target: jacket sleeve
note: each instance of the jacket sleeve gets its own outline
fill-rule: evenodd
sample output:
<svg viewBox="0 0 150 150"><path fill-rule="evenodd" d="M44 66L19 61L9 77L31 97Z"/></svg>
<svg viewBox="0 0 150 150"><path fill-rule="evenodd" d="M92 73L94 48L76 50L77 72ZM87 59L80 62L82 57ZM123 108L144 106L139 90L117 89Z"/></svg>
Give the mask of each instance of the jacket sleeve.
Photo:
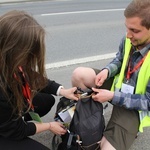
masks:
<svg viewBox="0 0 150 150"><path fill-rule="evenodd" d="M128 93L128 94L117 91L115 91L114 96L111 102L111 103L115 105L122 106L128 109L133 109L137 110L150 111L150 80L149 82L146 89L146 93L142 95L140 94L132 94Z"/></svg>
<svg viewBox="0 0 150 150"><path fill-rule="evenodd" d="M60 86L62 85L52 80L48 80L48 82L47 86L43 89L42 90L43 93L54 94L55 96L59 87Z"/></svg>
<svg viewBox="0 0 150 150"><path fill-rule="evenodd" d="M14 140L21 140L27 137L28 136L34 135L36 131L36 127L34 123L32 122L27 122L29 123L24 122L22 118L20 118L16 120L10 120L4 123L1 123L0 126L0 136Z"/></svg>
<svg viewBox="0 0 150 150"><path fill-rule="evenodd" d="M22 117L19 118L12 116L12 110L10 104L9 105L6 99L2 94L1 92L0 94L0 136L11 139L16 140L20 140L36 133L36 127L34 123L30 122L26 123L26 121L25 123Z"/></svg>

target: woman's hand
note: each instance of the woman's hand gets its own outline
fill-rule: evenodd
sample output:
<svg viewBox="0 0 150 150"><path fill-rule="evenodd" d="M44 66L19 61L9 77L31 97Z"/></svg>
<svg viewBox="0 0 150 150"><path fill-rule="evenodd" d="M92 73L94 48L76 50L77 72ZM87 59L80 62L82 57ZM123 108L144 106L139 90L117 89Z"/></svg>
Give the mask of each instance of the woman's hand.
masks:
<svg viewBox="0 0 150 150"><path fill-rule="evenodd" d="M60 135L64 135L67 131L62 123L58 122L51 122L49 123L50 125L49 130L55 134Z"/></svg>
<svg viewBox="0 0 150 150"><path fill-rule="evenodd" d="M112 100L114 95L114 92L104 89L100 89L92 88L92 90L97 94L95 94L92 96L93 100L97 101L102 103L105 102Z"/></svg>
<svg viewBox="0 0 150 150"><path fill-rule="evenodd" d="M77 89L77 87L72 87L74 88L64 89L65 88L60 89L60 95L72 100L78 100L78 97L75 93L75 92Z"/></svg>
<svg viewBox="0 0 150 150"><path fill-rule="evenodd" d="M101 87L106 79L107 79L108 75L108 69L106 69L102 70L99 74L98 73L95 79L95 82L96 86L100 87L100 85Z"/></svg>
<svg viewBox="0 0 150 150"><path fill-rule="evenodd" d="M36 133L39 133L45 131L50 131L54 133L54 134L61 135L65 134L67 131L62 123L58 122L51 122L47 123L35 123L36 129Z"/></svg>

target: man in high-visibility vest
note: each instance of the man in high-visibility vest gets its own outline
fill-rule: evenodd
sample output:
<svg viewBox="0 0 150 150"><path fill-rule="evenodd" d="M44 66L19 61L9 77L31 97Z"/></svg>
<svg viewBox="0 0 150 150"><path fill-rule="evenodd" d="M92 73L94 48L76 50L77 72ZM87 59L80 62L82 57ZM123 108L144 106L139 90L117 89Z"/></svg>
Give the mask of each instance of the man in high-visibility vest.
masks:
<svg viewBox="0 0 150 150"><path fill-rule="evenodd" d="M105 130L104 135L101 141L101 150L125 150L129 149L135 139L136 136L139 131L143 132L143 127L150 126L150 112L149 114L150 106L150 47L150 0L133 0L127 7L124 12L125 17L126 35L122 40L120 44L118 53L117 53L115 58L104 68L101 71L96 69L91 68L79 67L74 70L72 77L72 85L80 87L84 89L88 87L94 87L93 90L96 93L93 97L94 100L102 103L109 101L114 105L111 117ZM107 87L106 84L110 82L113 77L113 82L111 87ZM109 89L104 89L104 85ZM95 87L100 87L100 89Z"/></svg>

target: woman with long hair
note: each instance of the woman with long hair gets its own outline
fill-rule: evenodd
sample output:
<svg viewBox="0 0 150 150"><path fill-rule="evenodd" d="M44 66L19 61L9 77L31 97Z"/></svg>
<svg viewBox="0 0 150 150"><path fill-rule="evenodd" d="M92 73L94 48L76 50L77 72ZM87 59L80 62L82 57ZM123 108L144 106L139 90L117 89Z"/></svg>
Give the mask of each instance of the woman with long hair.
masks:
<svg viewBox="0 0 150 150"><path fill-rule="evenodd" d="M33 145L36 150L40 149L41 150L48 149L43 145L27 137L37 133L49 130L50 131L56 134L62 135L66 133L66 131L61 123L57 122L39 123L35 122L50 111L55 102L53 95L59 95L64 96L68 98L76 100L78 99L74 94L76 87L65 89L59 84L54 81L47 79L46 72L44 67L45 55L45 31L41 25L31 16L25 12L13 10L1 16L0 17L0 145L1 149L5 150L11 148L11 150L24 149L33 149ZM15 143L19 140L17 146ZM34 119L34 123L30 121Z"/></svg>

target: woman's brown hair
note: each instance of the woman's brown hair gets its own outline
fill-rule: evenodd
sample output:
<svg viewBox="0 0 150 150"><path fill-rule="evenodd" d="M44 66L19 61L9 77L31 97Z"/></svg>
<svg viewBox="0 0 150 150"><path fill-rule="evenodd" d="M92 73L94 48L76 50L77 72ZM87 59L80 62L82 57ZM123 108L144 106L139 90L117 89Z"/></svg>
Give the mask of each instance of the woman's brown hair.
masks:
<svg viewBox="0 0 150 150"><path fill-rule="evenodd" d="M41 89L47 84L46 74L44 66L45 60L45 31L41 25L30 15L22 11L18 11L14 10L9 12L5 14L0 17L0 88L5 94L9 102L13 108L13 112L19 114L23 111L25 106L24 103L24 97L22 93L22 87L23 83L22 76L20 75L18 67L22 66L24 74L25 74L26 80L29 84L32 91L36 91ZM35 93L31 91L31 101Z"/></svg>

